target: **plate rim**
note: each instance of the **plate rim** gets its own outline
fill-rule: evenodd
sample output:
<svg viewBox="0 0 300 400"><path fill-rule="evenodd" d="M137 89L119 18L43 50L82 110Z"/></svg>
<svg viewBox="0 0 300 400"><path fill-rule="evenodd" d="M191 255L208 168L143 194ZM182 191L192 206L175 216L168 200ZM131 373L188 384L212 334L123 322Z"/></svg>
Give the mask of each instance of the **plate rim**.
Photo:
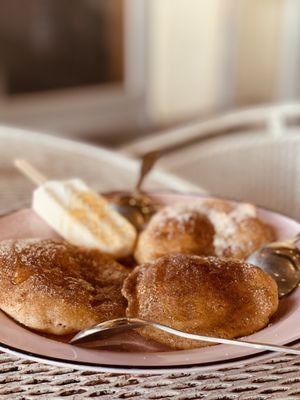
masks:
<svg viewBox="0 0 300 400"><path fill-rule="evenodd" d="M270 358L275 354L280 357L280 355L287 356L285 353L276 353L269 351L260 351L254 354L235 358L220 362L219 361L215 361L204 364L195 364L186 365L182 364L173 366L154 366L150 367L125 365L120 366L112 364L89 363L73 360L69 360L46 356L20 349L0 342L0 350L8 354L16 355L22 358L44 363L50 365L54 365L64 367L73 367L79 370L88 370L102 372L130 373L137 374L144 374L146 373L153 374L172 373L177 370L194 372L204 370L215 370L224 367L247 365L251 363ZM300 338L296 340L285 344L285 345L290 346L300 344ZM289 353L288 356L292 356Z"/></svg>
<svg viewBox="0 0 300 400"><path fill-rule="evenodd" d="M126 373L143 374L148 373L153 374L172 373L178 370L188 372L207 370L213 370L224 367L233 367L237 365L247 365L251 363L270 358L277 354L270 351L258 351L252 354L233 358L221 361L214 361L203 363L169 365L149 366L141 366L106 364L100 363L71 360L43 355L25 350L0 342L0 350L6 353L19 356L22 358L57 366L73 368L81 370L91 370L101 372L109 372ZM177 197L212 198L241 203L242 201L230 198L225 198L221 196L195 193L181 193L169 191L152 191L147 193L154 197ZM300 225L300 222L288 215L263 206L255 205L259 209L279 215L288 219L292 222L295 222ZM284 343L288 346L292 346L300 343L300 337L287 343ZM1 213L0 218L10 214L21 209L16 209ZM125 191L114 191L106 194L123 193ZM286 356L283 352L282 354Z"/></svg>

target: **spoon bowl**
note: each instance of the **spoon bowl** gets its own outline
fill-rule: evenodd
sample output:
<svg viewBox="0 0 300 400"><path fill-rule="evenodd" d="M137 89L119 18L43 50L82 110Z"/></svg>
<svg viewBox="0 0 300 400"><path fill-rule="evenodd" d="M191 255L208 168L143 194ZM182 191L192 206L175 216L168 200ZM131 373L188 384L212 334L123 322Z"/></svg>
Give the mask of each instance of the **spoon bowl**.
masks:
<svg viewBox="0 0 300 400"><path fill-rule="evenodd" d="M118 212L130 221L135 226L138 231L141 231L148 222L152 216L157 210L157 208L149 196L141 190L142 185L146 177L152 169L159 156L159 151L153 151L145 154L142 159L140 170L137 182L131 195L116 195L111 200L111 206Z"/></svg>
<svg viewBox="0 0 300 400"><path fill-rule="evenodd" d="M143 193L132 193L134 194L122 195L116 195L110 199L111 205L113 208L127 219L135 226L138 231L141 231L144 227L149 221L153 215L158 209L159 205L155 204L151 198L147 194Z"/></svg>
<svg viewBox="0 0 300 400"><path fill-rule="evenodd" d="M277 282L278 288L278 293L280 298L287 295L297 287L298 287L300 280L300 251L296 244L300 239L300 233L294 238L286 241L274 242L264 246L248 257L247 262L257 266L273 277L273 279Z"/></svg>

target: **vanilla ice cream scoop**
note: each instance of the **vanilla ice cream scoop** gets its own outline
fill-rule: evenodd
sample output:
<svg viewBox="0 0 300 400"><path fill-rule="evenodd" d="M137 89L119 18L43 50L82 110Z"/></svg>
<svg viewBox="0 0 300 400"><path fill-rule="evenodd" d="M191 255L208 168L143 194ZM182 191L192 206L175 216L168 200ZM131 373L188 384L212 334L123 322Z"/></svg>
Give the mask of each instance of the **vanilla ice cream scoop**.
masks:
<svg viewBox="0 0 300 400"><path fill-rule="evenodd" d="M131 223L111 207L108 201L91 189L81 179L72 179L64 181L48 181L28 164L24 161L19 160L14 164L24 173L40 185L33 191L32 207L34 211L65 239L73 244L89 248L96 248L116 258L125 257L132 254L137 235L136 230Z"/></svg>

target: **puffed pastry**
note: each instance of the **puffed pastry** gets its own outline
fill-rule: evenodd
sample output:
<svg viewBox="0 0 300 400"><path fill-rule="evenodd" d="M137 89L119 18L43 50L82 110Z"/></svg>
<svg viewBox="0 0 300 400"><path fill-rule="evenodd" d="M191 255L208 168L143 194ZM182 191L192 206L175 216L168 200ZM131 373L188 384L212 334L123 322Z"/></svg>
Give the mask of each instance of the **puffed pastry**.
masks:
<svg viewBox="0 0 300 400"><path fill-rule="evenodd" d="M190 333L227 338L234 338L249 335L261 329L267 325L278 307L278 298L277 285L271 277L259 268L237 260L179 254L173 254L161 258L151 263L136 267L125 280L122 291L128 302L126 313L128 317L136 317L157 322ZM174 349L190 349L209 345L209 343L183 339L151 327L139 328L139 333L145 337L169 346Z"/></svg>
<svg viewBox="0 0 300 400"><path fill-rule="evenodd" d="M276 239L273 228L266 224L258 218L256 209L252 204L237 203L221 200L209 200L204 199L188 205L180 204L165 207L152 217L148 225L138 238L135 254L135 258L139 264L149 262L167 254L178 252L199 255L211 255L215 256L242 259L246 259L250 254L263 245Z"/></svg>
<svg viewBox="0 0 300 400"><path fill-rule="evenodd" d="M214 254L214 240L215 230L211 222L204 214L200 213L196 210L190 209L184 209L177 212L177 208L173 207L166 207L153 216L145 230L139 236L135 252L135 258L139 264L152 261L164 255L177 252L190 254L209 255Z"/></svg>
<svg viewBox="0 0 300 400"><path fill-rule="evenodd" d="M97 250L84 249L70 244L63 240L37 239L4 240L0 244L0 308L19 323L42 332L59 335L73 333L103 321L124 316L126 307L126 302L121 293L122 284L128 274L127 269L106 255Z"/></svg>

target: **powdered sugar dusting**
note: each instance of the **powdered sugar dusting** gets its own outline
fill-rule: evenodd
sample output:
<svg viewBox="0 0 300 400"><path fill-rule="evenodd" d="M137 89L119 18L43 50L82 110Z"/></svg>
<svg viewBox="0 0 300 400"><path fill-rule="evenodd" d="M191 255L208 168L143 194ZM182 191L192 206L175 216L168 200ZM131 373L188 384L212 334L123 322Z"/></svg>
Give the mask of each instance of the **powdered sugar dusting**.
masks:
<svg viewBox="0 0 300 400"><path fill-rule="evenodd" d="M234 253L245 248L245 240L238 241L240 226L242 222L252 218L257 218L257 211L254 205L247 203L237 203L221 200L211 200L203 199L191 204L178 203L172 206L167 206L153 217L151 226L155 226L155 231L159 232L167 226L170 220L175 221L177 232L188 232L188 230L193 228L197 220L197 216L200 214L207 217L212 224L215 230L213 242L216 256L224 256L229 251ZM167 234L175 236L176 232L172 231ZM249 238L249 244L251 239Z"/></svg>
<svg viewBox="0 0 300 400"><path fill-rule="evenodd" d="M151 225L155 227L155 232L158 233L167 225L169 221L175 221L176 225L176 231L170 230L168 232L168 238L170 239L178 233L189 232L193 231L196 222L197 212L194 208L188 207L182 204L178 204L178 205L166 207L159 212L152 218Z"/></svg>
<svg viewBox="0 0 300 400"><path fill-rule="evenodd" d="M239 224L244 220L251 218L255 218L257 214L256 209L253 205L244 203L240 203L235 207L228 213L217 210L213 208L208 208L207 211L208 218L209 218L214 226L216 233L214 239L214 243L215 251L217 256L222 256L230 248L234 252L239 248L243 247L243 243L232 240L238 233Z"/></svg>

